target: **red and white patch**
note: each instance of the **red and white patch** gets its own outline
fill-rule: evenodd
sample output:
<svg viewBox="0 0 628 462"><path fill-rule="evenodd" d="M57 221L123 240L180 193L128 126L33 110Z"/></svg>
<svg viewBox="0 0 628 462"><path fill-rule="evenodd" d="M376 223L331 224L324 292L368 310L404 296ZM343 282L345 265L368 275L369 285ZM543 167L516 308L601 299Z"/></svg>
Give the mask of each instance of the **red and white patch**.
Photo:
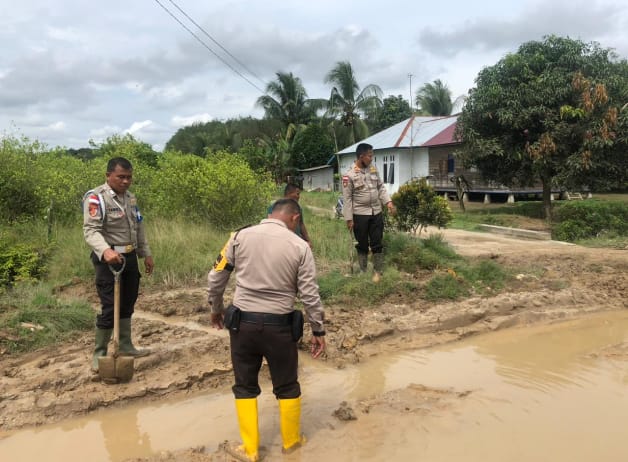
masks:
<svg viewBox="0 0 628 462"><path fill-rule="evenodd" d="M343 187L347 187L349 182L349 177L347 176L343 176L342 179L342 183Z"/></svg>
<svg viewBox="0 0 628 462"><path fill-rule="evenodd" d="M89 212L90 217L94 218L99 216L100 214L100 209L98 204L95 204L90 201L88 210Z"/></svg>

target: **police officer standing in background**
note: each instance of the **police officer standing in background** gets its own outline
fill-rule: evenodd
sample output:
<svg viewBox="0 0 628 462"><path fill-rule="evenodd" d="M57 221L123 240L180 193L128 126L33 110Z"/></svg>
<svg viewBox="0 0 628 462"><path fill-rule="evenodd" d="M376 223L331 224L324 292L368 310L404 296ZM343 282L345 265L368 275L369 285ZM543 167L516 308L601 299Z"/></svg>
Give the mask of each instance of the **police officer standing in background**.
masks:
<svg viewBox="0 0 628 462"><path fill-rule="evenodd" d="M85 241L92 250L90 257L95 269L96 288L101 304L101 311L96 320L95 348L93 354L92 371L98 372L98 357L107 355L107 346L112 334L114 319L114 277L108 265L122 265L124 255L126 266L120 276L120 325L119 355L136 357L149 355L149 350L136 350L131 339L131 318L139 291L140 275L137 257L144 258L145 272L150 275L153 271L154 265L149 246L145 237L143 220L134 195L128 191L132 181L132 165L126 158L116 157L107 162L106 183L86 193L83 206L84 212L83 228Z"/></svg>
<svg viewBox="0 0 628 462"><path fill-rule="evenodd" d="M352 230L357 241L356 247L360 269L364 273L367 269L369 246L373 256L373 265L374 269L373 282L379 282L384 267L383 243L382 245L384 225L382 210L382 205L386 205L392 214L396 211L376 168L372 163L373 153L373 148L370 144L362 143L357 146L356 154L357 158L354 165L342 178L344 204L343 213L348 229Z"/></svg>
<svg viewBox="0 0 628 462"><path fill-rule="evenodd" d="M297 376L298 360L297 340L302 336L303 314L293 308L298 292L313 334L310 349L312 357L318 358L325 349L324 313L318 290L314 259L309 244L294 233L300 221L299 206L293 199L283 198L274 203L269 217L256 226L244 228L233 234L225 245L208 276L208 299L211 310L211 321L213 326L220 329L226 327L230 333L231 356L235 381L233 389L242 445L225 445L223 449L240 460L259 461L259 439L257 397L261 392L258 377L263 357L267 360L272 382L274 395L278 398L283 452L288 453L301 446L305 439L300 431L301 391ZM236 286L232 305L224 310L223 295L233 269L237 272Z"/></svg>

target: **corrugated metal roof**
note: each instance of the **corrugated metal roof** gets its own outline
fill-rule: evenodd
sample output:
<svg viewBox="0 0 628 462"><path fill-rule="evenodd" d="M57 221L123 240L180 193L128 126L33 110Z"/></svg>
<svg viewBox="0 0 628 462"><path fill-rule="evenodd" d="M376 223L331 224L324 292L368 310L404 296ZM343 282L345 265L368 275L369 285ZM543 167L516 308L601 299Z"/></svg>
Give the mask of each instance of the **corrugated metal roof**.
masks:
<svg viewBox="0 0 628 462"><path fill-rule="evenodd" d="M332 166L327 164L319 166L318 166L302 169L298 169L299 172L303 172L314 171L319 170L332 168Z"/></svg>
<svg viewBox="0 0 628 462"><path fill-rule="evenodd" d="M357 147L359 143L367 143L372 145L374 150L391 148L396 147L411 147L434 146L450 144L458 142L453 137L453 135L458 115L443 117L430 117L414 116L373 135L338 152L338 154L355 153Z"/></svg>

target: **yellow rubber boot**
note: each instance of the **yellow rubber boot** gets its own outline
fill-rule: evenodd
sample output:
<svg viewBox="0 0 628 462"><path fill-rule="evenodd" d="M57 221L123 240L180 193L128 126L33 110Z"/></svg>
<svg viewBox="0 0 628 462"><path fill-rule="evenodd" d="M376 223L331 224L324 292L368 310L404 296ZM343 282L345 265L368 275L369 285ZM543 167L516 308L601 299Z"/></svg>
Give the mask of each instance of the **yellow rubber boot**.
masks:
<svg viewBox="0 0 628 462"><path fill-rule="evenodd" d="M285 453L289 453L302 446L305 442L305 438L300 432L301 397L291 399L279 399L280 423L280 427L283 445L282 452Z"/></svg>
<svg viewBox="0 0 628 462"><path fill-rule="evenodd" d="M259 461L259 438L258 417L257 398L250 398L248 399L236 399L235 401L239 425L240 433L243 444L236 449L238 460L243 460L253 462Z"/></svg>

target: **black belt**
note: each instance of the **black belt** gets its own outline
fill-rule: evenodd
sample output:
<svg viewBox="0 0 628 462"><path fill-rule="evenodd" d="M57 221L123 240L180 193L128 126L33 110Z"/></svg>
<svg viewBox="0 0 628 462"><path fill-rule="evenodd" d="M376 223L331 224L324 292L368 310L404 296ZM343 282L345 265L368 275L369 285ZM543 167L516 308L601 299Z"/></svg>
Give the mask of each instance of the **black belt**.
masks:
<svg viewBox="0 0 628 462"><path fill-rule="evenodd" d="M292 313L286 314L275 314L267 313L251 312L241 311L241 316L240 321L242 322L256 324L271 325L282 326L291 325L292 321Z"/></svg>

